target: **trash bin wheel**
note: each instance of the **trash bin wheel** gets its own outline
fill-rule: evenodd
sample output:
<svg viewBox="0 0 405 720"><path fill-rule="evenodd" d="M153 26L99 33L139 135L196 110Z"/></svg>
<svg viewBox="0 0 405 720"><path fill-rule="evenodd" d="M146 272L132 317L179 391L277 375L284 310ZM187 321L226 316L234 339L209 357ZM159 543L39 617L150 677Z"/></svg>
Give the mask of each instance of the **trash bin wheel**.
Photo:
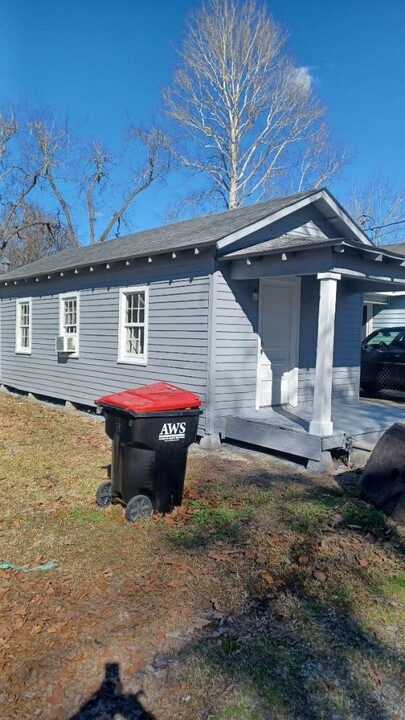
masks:
<svg viewBox="0 0 405 720"><path fill-rule="evenodd" d="M106 507L110 505L112 501L112 482L106 481L99 486L96 492L96 503L101 507Z"/></svg>
<svg viewBox="0 0 405 720"><path fill-rule="evenodd" d="M149 497L145 495L140 494L131 498L128 503L125 509L125 519L131 522L134 522L142 518L148 517L152 514L153 510L153 506L151 501Z"/></svg>

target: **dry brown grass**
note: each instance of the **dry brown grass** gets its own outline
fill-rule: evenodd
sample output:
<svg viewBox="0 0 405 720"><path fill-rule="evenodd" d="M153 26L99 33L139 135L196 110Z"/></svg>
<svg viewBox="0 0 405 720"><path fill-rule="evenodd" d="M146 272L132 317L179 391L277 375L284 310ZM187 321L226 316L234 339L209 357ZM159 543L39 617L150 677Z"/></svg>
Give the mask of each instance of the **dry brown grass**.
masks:
<svg viewBox="0 0 405 720"><path fill-rule="evenodd" d="M358 497L356 476L346 473L331 477L313 477L272 457L228 448L212 453L191 449L184 506L170 518L157 517L133 527L124 521L121 508L98 509L93 499L96 488L105 478L111 450L102 424L89 417L70 414L12 396L0 395L0 475L3 491L0 524L1 560L29 566L55 559L60 564L53 571L28 574L0 570L0 673L4 681L0 694L0 705L7 708L3 718L69 718L100 684L105 662L119 662L125 691L146 690L145 704L158 720L194 718L222 720L359 719L392 720L405 717L401 697L404 681L405 596L404 547L400 530Z"/></svg>

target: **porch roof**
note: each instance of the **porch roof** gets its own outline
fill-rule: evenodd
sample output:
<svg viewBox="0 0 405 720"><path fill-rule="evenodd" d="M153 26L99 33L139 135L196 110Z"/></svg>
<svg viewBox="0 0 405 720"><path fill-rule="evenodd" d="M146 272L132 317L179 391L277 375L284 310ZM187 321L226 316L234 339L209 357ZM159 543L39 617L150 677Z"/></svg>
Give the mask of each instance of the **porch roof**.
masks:
<svg viewBox="0 0 405 720"><path fill-rule="evenodd" d="M389 291L405 288L405 257L388 249L372 245L359 244L346 238L336 239L327 239L320 237L299 237L289 234L275 239L264 241L250 247L223 254L218 258L219 262L231 262L231 274L234 279L248 279L268 277L316 275L320 273L333 273L355 283L358 291Z"/></svg>

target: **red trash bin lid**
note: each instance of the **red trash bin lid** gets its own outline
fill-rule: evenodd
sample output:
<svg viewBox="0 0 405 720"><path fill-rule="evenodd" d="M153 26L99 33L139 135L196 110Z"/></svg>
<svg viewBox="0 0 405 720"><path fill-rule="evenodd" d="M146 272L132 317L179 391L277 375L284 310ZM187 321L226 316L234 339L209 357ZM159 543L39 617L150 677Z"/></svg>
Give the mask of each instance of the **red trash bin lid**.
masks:
<svg viewBox="0 0 405 720"><path fill-rule="evenodd" d="M200 407L201 401L199 397L195 394L173 385L163 382L158 382L147 386L131 389L101 397L94 402L97 405L109 406L132 413L143 413L196 408Z"/></svg>

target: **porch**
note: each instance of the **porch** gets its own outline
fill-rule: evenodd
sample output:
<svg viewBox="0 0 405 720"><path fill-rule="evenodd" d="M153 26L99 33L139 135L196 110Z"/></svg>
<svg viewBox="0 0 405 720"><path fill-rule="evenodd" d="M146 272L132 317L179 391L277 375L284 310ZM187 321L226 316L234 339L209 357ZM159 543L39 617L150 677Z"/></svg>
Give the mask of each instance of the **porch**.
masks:
<svg viewBox="0 0 405 720"><path fill-rule="evenodd" d="M325 239L316 238L305 244L286 236L224 253L221 260L227 267L231 284L250 283L252 297L255 289L259 300L257 328L259 351L255 410L245 404L228 412L222 428L223 437L248 443L319 462L323 452L344 447L349 438L368 441L376 439L396 421L405 420L403 409L365 402L358 398L359 386L362 307L364 293L405 288L405 259L390 252L381 252L374 246L345 238Z"/></svg>
<svg viewBox="0 0 405 720"><path fill-rule="evenodd" d="M348 439L355 440L376 441L394 422L405 421L405 408L400 406L387 406L362 400L332 399L332 412L333 434L313 435L309 430L313 414L313 404L309 402L301 403L297 407L285 406L263 408L256 410L245 411L226 417L223 437L229 439L256 445L260 447L281 452L310 460L320 461L322 452L344 447Z"/></svg>

